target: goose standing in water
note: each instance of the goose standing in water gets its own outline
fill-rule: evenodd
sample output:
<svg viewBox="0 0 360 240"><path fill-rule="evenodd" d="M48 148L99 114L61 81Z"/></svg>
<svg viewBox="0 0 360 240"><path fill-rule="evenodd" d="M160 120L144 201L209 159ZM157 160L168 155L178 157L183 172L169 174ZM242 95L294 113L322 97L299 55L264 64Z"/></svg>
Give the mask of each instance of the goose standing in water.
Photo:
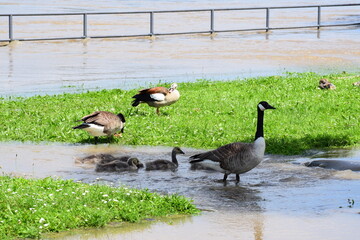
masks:
<svg viewBox="0 0 360 240"><path fill-rule="evenodd" d="M121 136L124 130L125 121L125 117L120 113L116 115L110 112L104 111L97 111L85 116L79 121L83 121L83 123L77 126L73 127L73 129L82 129L86 131L91 135L95 137L95 142L97 142L99 136L106 136L111 137L120 130L121 134L117 134L114 136Z"/></svg>
<svg viewBox="0 0 360 240"><path fill-rule="evenodd" d="M234 142L220 147L214 150L194 155L190 157L190 163L201 163L205 166L207 165L206 161L210 160L212 164L217 163L216 169L219 171L224 173L223 181L226 182L228 175L232 173L236 174L236 180L237 184L240 180L239 174L247 172L256 167L263 159L264 154L265 150L265 142L264 138L263 127L264 111L267 109L276 109L265 101L261 101L257 106L257 127L255 137L255 141L251 143Z"/></svg>
<svg viewBox="0 0 360 240"><path fill-rule="evenodd" d="M156 112L159 116L160 112L159 108L162 107L170 105L174 103L179 100L180 96L180 94L176 87L178 87L176 83L173 83L169 89L168 89L164 87L156 87L140 90L139 93L133 96L134 99L132 103L132 106L136 107L137 106L141 103L146 103L150 106L156 108Z"/></svg>
<svg viewBox="0 0 360 240"><path fill-rule="evenodd" d="M146 170L168 170L175 171L178 167L178 162L176 156L178 154L186 154L178 147L174 147L172 151L172 161L160 159L150 162L149 162L145 164L146 168Z"/></svg>

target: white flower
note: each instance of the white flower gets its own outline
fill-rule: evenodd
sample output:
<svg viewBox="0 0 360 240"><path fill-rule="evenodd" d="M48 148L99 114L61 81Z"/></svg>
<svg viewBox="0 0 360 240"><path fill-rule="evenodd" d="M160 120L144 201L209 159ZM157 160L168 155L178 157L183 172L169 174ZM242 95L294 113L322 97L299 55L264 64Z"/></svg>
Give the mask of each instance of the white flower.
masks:
<svg viewBox="0 0 360 240"><path fill-rule="evenodd" d="M39 223L41 223L45 221L45 219L44 218L40 218Z"/></svg>
<svg viewBox="0 0 360 240"><path fill-rule="evenodd" d="M105 197L109 197L108 196L107 194L105 194L101 196Z"/></svg>

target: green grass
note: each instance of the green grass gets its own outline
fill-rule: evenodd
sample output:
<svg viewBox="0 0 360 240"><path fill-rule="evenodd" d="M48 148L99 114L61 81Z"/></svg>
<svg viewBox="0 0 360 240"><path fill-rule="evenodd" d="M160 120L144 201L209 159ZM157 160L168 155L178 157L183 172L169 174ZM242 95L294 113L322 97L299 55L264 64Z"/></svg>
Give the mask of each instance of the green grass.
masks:
<svg viewBox="0 0 360 240"><path fill-rule="evenodd" d="M63 180L48 178L36 180L32 180L21 178L14 178L6 176L0 176L0 239L29 238L40 238L42 233L51 232L57 232L75 228L96 227L101 227L112 221L120 222L124 221L131 222L135 222L148 217L164 216L176 214L195 214L199 212L191 202L187 199L178 195L161 195L143 190L129 189L124 187L118 188L98 184L92 185L75 182L68 180Z"/></svg>
<svg viewBox="0 0 360 240"><path fill-rule="evenodd" d="M194 83L179 83L179 89L181 96L180 100L172 106L161 108L161 116L155 115L155 109L143 104L135 108L131 106L132 97L138 89L127 91L117 89L75 94L64 94L52 96L38 96L27 98L6 98L1 101L0 112L0 119L2 119L0 141L14 141L88 143L92 141L86 132L72 129L81 117L97 110L107 110L115 113L122 112L127 120L123 138L113 139L112 142L127 145L152 145L181 146L210 149L235 141L252 142L254 137L256 124L256 104L264 99L278 109L265 112L265 137L267 141L266 152L277 154L298 154L310 149L319 148L353 146L360 143L359 111L360 88L352 85L354 81L359 81L360 77L344 73L324 76L312 73L289 73L284 76L265 77L219 82L201 80ZM337 90L323 90L317 89L319 78L327 78L336 85ZM109 140L103 139L103 143Z"/></svg>

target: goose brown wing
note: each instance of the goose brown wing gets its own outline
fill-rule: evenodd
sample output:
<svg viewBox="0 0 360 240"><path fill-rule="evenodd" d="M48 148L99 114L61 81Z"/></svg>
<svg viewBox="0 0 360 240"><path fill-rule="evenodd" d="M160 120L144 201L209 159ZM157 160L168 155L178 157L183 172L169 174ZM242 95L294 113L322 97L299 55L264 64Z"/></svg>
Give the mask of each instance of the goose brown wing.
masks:
<svg viewBox="0 0 360 240"><path fill-rule="evenodd" d="M94 112L88 115L84 116L81 120L85 123L92 123L95 119L99 118L97 117L100 113L100 111L95 111L97 112Z"/></svg>
<svg viewBox="0 0 360 240"><path fill-rule="evenodd" d="M97 111L92 114L85 116L82 120L86 123L91 123L107 127L107 126L111 126L110 127L115 124L116 126L119 122L119 117L112 113L104 111Z"/></svg>
<svg viewBox="0 0 360 240"><path fill-rule="evenodd" d="M170 92L169 91L167 88L163 87L153 87L155 88L146 89L146 93L149 94L162 93L162 94L166 95ZM142 94L142 91L141 92Z"/></svg>
<svg viewBox="0 0 360 240"><path fill-rule="evenodd" d="M190 157L191 161L189 162L196 162L201 161L206 159L211 160L217 162L222 162L226 159L232 158L241 152L245 150L245 149L248 144L240 142L234 142L236 143L231 143L220 147L214 150L203 153L197 154Z"/></svg>
<svg viewBox="0 0 360 240"><path fill-rule="evenodd" d="M143 102L156 101L156 99L152 98L152 95L155 94L161 94L166 95L170 92L169 91L167 88L163 87L153 87L155 88L151 88L140 90L139 93L133 96L135 99L133 103L134 104L136 105L136 102L140 101Z"/></svg>

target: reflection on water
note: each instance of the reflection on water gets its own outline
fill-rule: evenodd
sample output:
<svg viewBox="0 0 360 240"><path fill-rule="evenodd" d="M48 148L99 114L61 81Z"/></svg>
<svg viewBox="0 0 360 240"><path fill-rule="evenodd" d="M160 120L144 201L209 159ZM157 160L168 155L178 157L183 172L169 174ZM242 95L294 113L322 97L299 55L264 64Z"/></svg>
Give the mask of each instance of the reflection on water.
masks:
<svg viewBox="0 0 360 240"><path fill-rule="evenodd" d="M246 239L289 239L284 236L294 239L309 239L321 232L321 236L315 239L340 239L343 235L351 239L350 232L360 235L360 230L351 224L357 221L359 208L356 204L360 198L360 172L340 171L318 168L308 168L303 165L304 161L314 160L318 157L325 158L324 152L317 152L306 157L269 156L258 167L243 175L238 186L231 177L227 186L223 186L221 173L209 171L190 170L187 157L198 152L200 150L183 148L186 156L178 155L179 167L177 172L165 171L150 172L142 169L137 172L109 173L94 172L94 164L82 164L75 160L97 153L108 153L115 156L130 155L139 158L143 163L159 158L170 159L171 147L135 147L103 144L97 145L64 145L54 144L40 145L10 143L0 144L0 165L4 174L35 177L57 176L68 179L80 180L87 183L95 183L145 188L162 193L177 193L192 198L194 202L204 212L199 216L189 216L163 220L147 220L141 224L121 224L108 228L73 232L50 238L71 239L116 239L120 234L122 239L182 239L196 236L202 239L218 239L228 237ZM339 158L360 163L360 149L329 150L332 159ZM327 228L340 225L343 232L334 234ZM348 208L347 199L355 199L355 208Z"/></svg>

